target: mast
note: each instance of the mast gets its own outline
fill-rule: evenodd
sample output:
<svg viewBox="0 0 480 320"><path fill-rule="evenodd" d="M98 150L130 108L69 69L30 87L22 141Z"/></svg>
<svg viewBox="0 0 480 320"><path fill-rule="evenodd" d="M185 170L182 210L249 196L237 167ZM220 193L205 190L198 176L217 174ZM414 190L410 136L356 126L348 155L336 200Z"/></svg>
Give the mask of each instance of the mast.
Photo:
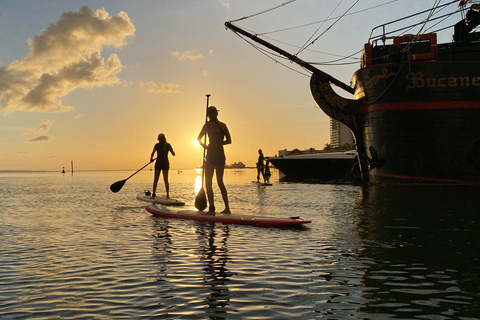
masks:
<svg viewBox="0 0 480 320"><path fill-rule="evenodd" d="M321 76L326 80L334 84L348 92L354 95L355 89L326 73L316 68L310 64L291 54L269 43L246 31L235 26L229 22L225 22L226 28L230 29L243 35L264 46L284 56L293 62L316 74Z"/></svg>

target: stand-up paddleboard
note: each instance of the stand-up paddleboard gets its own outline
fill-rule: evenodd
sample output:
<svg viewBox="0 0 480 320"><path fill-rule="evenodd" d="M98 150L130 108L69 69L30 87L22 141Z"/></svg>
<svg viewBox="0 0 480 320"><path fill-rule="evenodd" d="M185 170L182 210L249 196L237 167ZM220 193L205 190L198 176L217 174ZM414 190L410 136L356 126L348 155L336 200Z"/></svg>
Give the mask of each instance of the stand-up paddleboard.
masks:
<svg viewBox="0 0 480 320"><path fill-rule="evenodd" d="M261 227L281 227L292 226L310 223L312 221L302 220L298 217L290 217L282 218L270 216L241 215L235 214L209 213L201 211L191 210L182 210L174 212L166 208L155 205L147 205L146 210L150 213L159 217L180 219L195 220L211 222L218 222L226 224L230 224L249 225Z"/></svg>
<svg viewBox="0 0 480 320"><path fill-rule="evenodd" d="M272 185L271 183L267 183L263 182L264 183L260 182L253 181L250 183L260 186L272 186Z"/></svg>
<svg viewBox="0 0 480 320"><path fill-rule="evenodd" d="M147 202L156 204L171 205L181 206L185 205L185 203L177 199L169 198L158 196L154 198L152 198L151 194L146 192L141 192L135 197L139 200Z"/></svg>

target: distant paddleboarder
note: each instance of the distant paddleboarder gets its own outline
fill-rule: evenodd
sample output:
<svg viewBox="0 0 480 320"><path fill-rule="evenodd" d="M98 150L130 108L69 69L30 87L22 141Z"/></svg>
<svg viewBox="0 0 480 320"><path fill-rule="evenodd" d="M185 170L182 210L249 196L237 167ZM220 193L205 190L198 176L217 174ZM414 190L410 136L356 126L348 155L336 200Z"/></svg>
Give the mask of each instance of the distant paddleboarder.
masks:
<svg viewBox="0 0 480 320"><path fill-rule="evenodd" d="M221 213L230 213L228 197L227 191L223 179L224 172L226 161L224 149L223 145L231 144L231 137L226 124L218 120L218 110L213 105L207 108L207 114L209 121L205 123L197 139L197 140L204 149L207 149L207 153L205 167L205 184L209 206L209 212L215 212L214 199L212 184L213 174L216 172L218 186L221 192L225 207L224 211ZM208 135L209 143L208 145L202 142L202 138L206 135Z"/></svg>
<svg viewBox="0 0 480 320"><path fill-rule="evenodd" d="M161 132L158 136L158 143L154 147L150 158L150 162L153 162L154 155L157 153L157 159L155 164L154 179L152 191L152 198L155 198L157 186L159 178L161 172L163 172L163 176L167 198L170 198L169 193L169 187L168 174L170 166L169 165L168 155L169 151L175 157L175 153L171 145L167 143L165 135Z"/></svg>
<svg viewBox="0 0 480 320"><path fill-rule="evenodd" d="M264 157L262 149L259 149L258 151L259 155L258 160L256 164L257 172L257 183L261 182L260 181L260 174L262 175L264 182L266 182L265 177L265 168Z"/></svg>
<svg viewBox="0 0 480 320"><path fill-rule="evenodd" d="M270 163L268 159L266 159L265 164L265 176L264 174L265 179L265 183L269 183L269 180L271 176L271 173L269 165Z"/></svg>

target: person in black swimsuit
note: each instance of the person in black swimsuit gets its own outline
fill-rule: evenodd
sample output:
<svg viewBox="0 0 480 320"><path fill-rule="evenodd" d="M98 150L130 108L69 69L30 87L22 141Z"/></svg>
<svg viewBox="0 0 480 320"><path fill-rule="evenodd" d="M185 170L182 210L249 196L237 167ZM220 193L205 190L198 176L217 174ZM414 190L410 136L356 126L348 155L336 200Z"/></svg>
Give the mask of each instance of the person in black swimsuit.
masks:
<svg viewBox="0 0 480 320"><path fill-rule="evenodd" d="M231 144L231 137L226 124L218 120L218 111L214 106L210 106L207 110L209 121L205 123L197 139L197 140L203 148L207 149L207 153L205 167L205 183L209 205L209 212L215 212L214 199L212 184L213 174L216 172L217 181L225 206L223 213L231 213L230 210L227 191L223 179L226 160L224 149L224 145ZM208 135L209 144L207 145L201 141L205 135Z"/></svg>
<svg viewBox="0 0 480 320"><path fill-rule="evenodd" d="M166 193L167 198L170 198L169 193L169 183L168 179L169 165L168 155L169 151L175 157L175 153L171 145L167 142L164 134L160 133L158 136L158 143L154 147L150 158L150 162L153 162L153 158L156 152L157 153L157 157L155 165L154 179L153 186L152 198L155 198L156 194L156 190L159 178L161 172L163 172L163 176L165 185Z"/></svg>

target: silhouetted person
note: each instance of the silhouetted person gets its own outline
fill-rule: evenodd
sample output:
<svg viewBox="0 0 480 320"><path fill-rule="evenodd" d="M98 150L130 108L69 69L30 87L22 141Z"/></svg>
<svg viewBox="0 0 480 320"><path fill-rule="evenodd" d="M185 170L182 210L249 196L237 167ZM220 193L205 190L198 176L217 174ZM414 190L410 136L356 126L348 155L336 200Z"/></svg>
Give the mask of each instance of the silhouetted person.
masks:
<svg viewBox="0 0 480 320"><path fill-rule="evenodd" d="M259 155L258 160L256 164L257 172L257 183L261 182L260 181L260 174L261 174L264 180L265 183L265 174L264 170L265 168L264 157L263 153L261 149L258 150Z"/></svg>
<svg viewBox="0 0 480 320"><path fill-rule="evenodd" d="M269 183L269 180L271 176L271 174L269 166L269 161L270 160L266 159L265 164L265 173L264 178L265 176L265 182L268 183Z"/></svg>
<svg viewBox="0 0 480 320"><path fill-rule="evenodd" d="M155 145L151 154L150 161L152 162L156 151L157 157L155 165L154 179L153 186L152 194L152 198L155 198L157 186L159 178L161 171L163 172L163 177L165 185L166 193L167 198L170 198L169 193L169 187L168 174L170 166L169 165L168 155L169 151L175 157L175 153L171 145L167 142L164 134L161 132L158 136L158 140L159 142Z"/></svg>
<svg viewBox="0 0 480 320"><path fill-rule="evenodd" d="M215 212L214 199L212 184L213 174L216 173L218 187L220 189L225 206L223 213L231 213L230 211L227 191L223 179L224 172L226 161L224 149L223 145L231 144L231 137L226 124L218 120L218 111L214 106L210 106L207 110L207 114L209 121L205 123L197 139L200 144L203 148L207 149L207 153L205 167L205 185L207 192L207 196L209 204L209 212ZM207 145L202 142L202 138L206 135L208 135L209 144Z"/></svg>

